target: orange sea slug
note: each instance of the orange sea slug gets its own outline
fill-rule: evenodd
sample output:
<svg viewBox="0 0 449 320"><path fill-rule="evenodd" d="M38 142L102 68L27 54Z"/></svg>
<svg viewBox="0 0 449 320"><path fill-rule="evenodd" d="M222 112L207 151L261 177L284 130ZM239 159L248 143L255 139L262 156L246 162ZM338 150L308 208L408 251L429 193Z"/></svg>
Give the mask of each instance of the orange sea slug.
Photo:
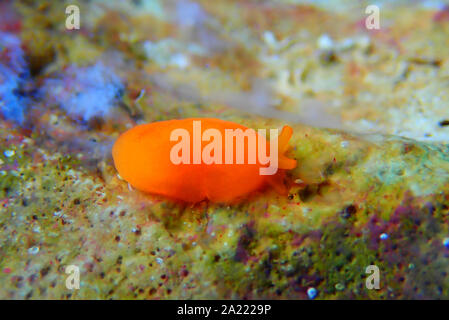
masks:
<svg viewBox="0 0 449 320"><path fill-rule="evenodd" d="M239 124L212 118L191 118L189 119L161 121L137 126L125 132L118 138L113 147L112 154L115 166L120 176L134 187L145 192L162 195L187 202L195 203L207 199L213 202L228 203L233 202L266 185L272 185L279 191L286 191L283 181L285 170L278 169L292 169L296 167L296 160L290 159L284 155L293 132L292 128L285 125L278 139L278 164L275 175L260 175L260 168L268 168L269 164L258 159L252 163L248 161L253 154L263 147L258 147L265 144L267 155L271 157L270 144L263 136L256 134L258 144L256 148L249 148L250 140L247 136L244 140L244 164L227 161L225 153L230 151L232 159L237 159L237 153L243 149L237 149L237 143L233 143L230 150L226 150L226 135L229 130L241 129L243 131L249 129ZM179 128L189 135L187 154L183 155L191 162L175 164L173 160L173 148L179 145L179 141L173 141L173 132L179 132ZM207 145L216 142L215 146L224 146L221 152L217 147L209 154L219 160L212 163L205 161L203 157L195 165L195 135L199 135L194 127L200 120L200 151L205 152ZM219 136L207 135L208 129L212 129Z"/></svg>

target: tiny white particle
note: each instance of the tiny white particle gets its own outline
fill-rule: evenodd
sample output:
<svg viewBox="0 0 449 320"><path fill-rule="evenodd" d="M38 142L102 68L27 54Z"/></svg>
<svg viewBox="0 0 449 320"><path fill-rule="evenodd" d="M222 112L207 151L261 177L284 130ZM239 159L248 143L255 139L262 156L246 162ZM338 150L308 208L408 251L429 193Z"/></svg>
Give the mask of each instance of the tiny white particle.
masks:
<svg viewBox="0 0 449 320"><path fill-rule="evenodd" d="M4 154L6 157L11 157L15 155L15 151L13 150L6 150L5 149Z"/></svg>
<svg viewBox="0 0 449 320"><path fill-rule="evenodd" d="M443 241L443 245L447 248L449 248L449 236L447 239L446 237Z"/></svg>
<svg viewBox="0 0 449 320"><path fill-rule="evenodd" d="M145 94L145 89L141 89L141 90L138 97L134 100L134 102L138 102Z"/></svg>
<svg viewBox="0 0 449 320"><path fill-rule="evenodd" d="M32 248L31 246L28 250L28 253L34 255L38 253L40 249L38 248L40 247L34 246Z"/></svg>
<svg viewBox="0 0 449 320"><path fill-rule="evenodd" d="M265 31L263 35L264 39L264 40L268 45L272 47L276 47L277 43L277 41L274 34L270 31Z"/></svg>
<svg viewBox="0 0 449 320"><path fill-rule="evenodd" d="M332 39L329 35L325 34L324 34L320 36L317 42L318 42L318 47L321 49L328 50L332 48L334 44Z"/></svg>
<svg viewBox="0 0 449 320"><path fill-rule="evenodd" d="M388 238L388 234L384 233L383 232L380 236L380 239L383 240L387 240Z"/></svg>
<svg viewBox="0 0 449 320"><path fill-rule="evenodd" d="M176 66L181 69L184 69L189 66L190 63L188 57L183 54L179 53L177 53L172 56L170 60L170 64Z"/></svg>
<svg viewBox="0 0 449 320"><path fill-rule="evenodd" d="M350 38L347 38L345 39L341 42L340 47L343 49L348 49L352 48L355 44L355 41L354 40Z"/></svg>
<svg viewBox="0 0 449 320"><path fill-rule="evenodd" d="M164 260L163 262L163 259L158 257L157 259L156 257L156 261L159 265L163 264Z"/></svg>
<svg viewBox="0 0 449 320"><path fill-rule="evenodd" d="M309 298L310 299L314 299L316 297L318 292L317 291L315 288L312 287L307 290L307 294Z"/></svg>

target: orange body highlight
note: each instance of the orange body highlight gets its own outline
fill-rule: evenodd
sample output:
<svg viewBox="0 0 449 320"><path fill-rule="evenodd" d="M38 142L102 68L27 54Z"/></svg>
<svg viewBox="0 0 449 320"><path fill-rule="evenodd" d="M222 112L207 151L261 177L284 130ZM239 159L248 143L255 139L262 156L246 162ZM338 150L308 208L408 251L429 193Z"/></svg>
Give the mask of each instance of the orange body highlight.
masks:
<svg viewBox="0 0 449 320"><path fill-rule="evenodd" d="M275 175L260 175L259 168L268 165L261 165L258 160L255 164L248 164L248 150L247 143L245 139L245 164L225 164L225 143L224 138L226 129L249 129L239 124L212 118L190 118L188 119L161 121L137 126L125 132L118 138L113 147L112 154L115 166L120 176L137 189L145 192L162 195L187 202L195 203L207 199L213 202L228 203L233 202L252 192L268 184L274 185L279 190L283 189L279 182L279 178L283 176L283 170L279 170ZM171 150L178 142L169 140L173 130L181 128L187 130L190 134L190 138L193 139L193 121L201 121L201 133L208 129L218 129L223 136L223 164L206 164L201 160L201 164L186 163L174 164L170 157ZM286 158L284 154L288 147L288 142L292 134L292 129L285 125L278 139L278 149L279 169L292 169L296 167L296 160ZM193 143L190 142L190 157L192 160L193 148ZM202 141L202 148L210 142ZM234 158L236 153L236 145L234 144ZM264 141L267 145L269 151L269 141ZM257 139L265 139L259 135Z"/></svg>

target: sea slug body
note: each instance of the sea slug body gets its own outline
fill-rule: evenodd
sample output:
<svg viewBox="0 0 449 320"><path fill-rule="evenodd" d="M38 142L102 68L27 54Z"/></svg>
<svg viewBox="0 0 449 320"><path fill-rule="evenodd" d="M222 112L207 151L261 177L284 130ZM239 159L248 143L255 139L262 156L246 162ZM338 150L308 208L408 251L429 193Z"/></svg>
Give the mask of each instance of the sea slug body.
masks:
<svg viewBox="0 0 449 320"><path fill-rule="evenodd" d="M161 121L136 126L119 136L113 147L112 154L115 166L120 176L135 188L144 192L161 195L171 198L191 203L199 202L206 199L212 202L231 203L267 185L271 185L280 192L286 191L282 181L285 171L296 167L296 160L290 159L285 156L293 130L288 126L284 126L277 140L277 166L275 175L262 175L260 168L266 168L270 165L257 159L254 163L247 161L243 163L231 162L226 161L226 149L218 155L215 148L210 154L217 157L221 160L211 163L204 160L205 149L214 142L220 142L214 146L228 146L224 138L228 129L247 131L245 126L236 123L213 118L190 118L188 119ZM190 163L176 163L173 159L173 149L179 142L173 140L173 133L180 129L189 134L188 160L193 159ZM270 150L267 154L271 155L270 142L266 141L264 136L257 134L257 149L244 148L246 161L265 144L266 150ZM200 143L203 156L199 161L195 162L195 131L194 127L199 121L201 126L200 133ZM223 141L217 141L217 136L210 136L205 139L205 132L211 132L222 133ZM234 143L231 152L233 157L237 158L238 149ZM250 145L249 138L245 143L246 147Z"/></svg>

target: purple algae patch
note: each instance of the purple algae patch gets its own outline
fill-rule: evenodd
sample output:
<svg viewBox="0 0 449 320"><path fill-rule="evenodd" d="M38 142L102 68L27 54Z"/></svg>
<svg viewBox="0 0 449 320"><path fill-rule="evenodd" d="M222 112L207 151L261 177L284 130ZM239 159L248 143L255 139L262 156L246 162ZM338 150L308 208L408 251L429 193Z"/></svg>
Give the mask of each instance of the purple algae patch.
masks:
<svg viewBox="0 0 449 320"><path fill-rule="evenodd" d="M20 124L22 124L25 118L25 112L27 107L28 99L21 94L21 87L23 87L28 76L28 72L23 50L22 50L20 40L14 35L10 33L0 32L0 112L6 120L10 120Z"/></svg>

